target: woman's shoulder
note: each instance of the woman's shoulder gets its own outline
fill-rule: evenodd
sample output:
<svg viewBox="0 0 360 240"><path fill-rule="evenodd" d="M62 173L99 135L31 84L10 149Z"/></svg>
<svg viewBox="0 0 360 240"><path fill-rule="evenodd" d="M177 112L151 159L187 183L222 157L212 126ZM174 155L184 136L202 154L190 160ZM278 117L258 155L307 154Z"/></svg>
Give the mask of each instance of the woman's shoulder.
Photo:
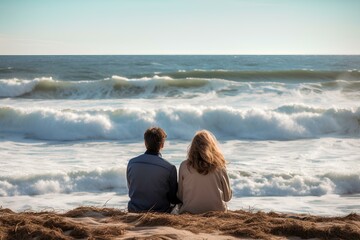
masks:
<svg viewBox="0 0 360 240"><path fill-rule="evenodd" d="M180 169L186 167L187 167L188 163L188 160L183 160L185 161L182 161L180 165Z"/></svg>
<svg viewBox="0 0 360 240"><path fill-rule="evenodd" d="M222 175L227 174L227 170L226 167L218 167L215 171L216 173Z"/></svg>
<svg viewBox="0 0 360 240"><path fill-rule="evenodd" d="M196 172L196 171L190 164L189 166L189 162L188 160L184 160L180 165L179 170L182 174L190 174L194 172Z"/></svg>

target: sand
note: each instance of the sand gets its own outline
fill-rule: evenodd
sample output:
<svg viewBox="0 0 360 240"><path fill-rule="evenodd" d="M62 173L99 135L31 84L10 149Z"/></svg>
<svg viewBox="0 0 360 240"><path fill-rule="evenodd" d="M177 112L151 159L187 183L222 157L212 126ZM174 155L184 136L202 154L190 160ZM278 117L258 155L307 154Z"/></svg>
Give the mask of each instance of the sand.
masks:
<svg viewBox="0 0 360 240"><path fill-rule="evenodd" d="M341 217L324 217L308 215L255 212L239 210L225 213L217 212L212 212L196 215L185 214L181 215L149 213L136 214L117 209L108 208L80 207L64 213L52 212L14 212L9 209L0 209L0 240L16 239L145 239L267 239L360 239L360 215L354 213Z"/></svg>

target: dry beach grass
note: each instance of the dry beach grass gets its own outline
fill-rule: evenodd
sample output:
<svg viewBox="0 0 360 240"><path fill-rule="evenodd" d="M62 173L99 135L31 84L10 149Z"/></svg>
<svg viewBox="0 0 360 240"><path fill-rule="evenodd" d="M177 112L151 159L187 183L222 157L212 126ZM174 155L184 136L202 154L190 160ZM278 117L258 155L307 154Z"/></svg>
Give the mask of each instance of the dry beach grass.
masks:
<svg viewBox="0 0 360 240"><path fill-rule="evenodd" d="M225 213L217 212L212 212L196 215L183 214L179 215L152 213L135 214L116 209L88 207L80 207L64 213L48 212L22 212L16 213L8 209L0 209L0 240L15 239L143 239L232 239L236 238L253 239L287 239L291 238L298 239L360 239L360 216L354 213L343 217L324 217L308 215L255 212L239 210Z"/></svg>

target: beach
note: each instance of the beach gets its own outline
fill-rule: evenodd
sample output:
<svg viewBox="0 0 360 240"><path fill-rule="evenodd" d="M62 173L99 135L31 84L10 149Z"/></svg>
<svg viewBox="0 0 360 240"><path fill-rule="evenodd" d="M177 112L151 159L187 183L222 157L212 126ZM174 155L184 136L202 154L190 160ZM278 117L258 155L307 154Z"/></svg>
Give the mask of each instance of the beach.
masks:
<svg viewBox="0 0 360 240"><path fill-rule="evenodd" d="M181 215L154 213L129 213L123 210L107 208L81 207L64 213L48 212L26 212L16 213L8 209L0 209L0 239L123 239L252 239L360 239L360 215L352 214L342 217L324 217L302 214L290 214L255 212L239 210L225 213L219 212L212 212L196 215L185 214Z"/></svg>
<svg viewBox="0 0 360 240"><path fill-rule="evenodd" d="M360 1L280 1L276 0L172 1L102 1L98 0L28 1L0 1L0 240L141 239L267 239L313 240L324 239L360 240ZM186 162L191 163L195 155L215 166L222 166L221 175L193 177L193 171L183 171ZM160 149L151 147L144 133L153 128L161 128L166 138ZM207 148L194 140L199 132L209 132L216 138L214 146ZM173 203L183 202L173 208L171 214L154 212L159 208L169 210L167 200ZM142 209L152 208L148 212L134 213L133 205ZM190 210L199 214L178 214ZM208 210L227 210L223 212L202 212ZM209 164L201 162L197 165L203 168ZM201 148L192 151L197 144Z"/></svg>
<svg viewBox="0 0 360 240"><path fill-rule="evenodd" d="M1 231L5 239L32 233L36 229L63 237L70 236L70 228L57 226L68 222L87 229L82 237L106 236L103 229L95 234L93 227L115 226L109 237L122 238L157 236L164 239L176 236L181 239L230 237L279 239L292 237L329 239L334 238L357 239L359 231L360 187L360 159L359 155L360 137L360 56L270 56L241 55L211 56L111 56L50 56L0 56L0 189ZM124 212L129 201L126 179L126 168L128 160L145 152L143 133L150 126L161 126L168 135L161 155L178 168L186 157L189 144L196 131L206 129L214 133L226 160L233 196L228 205L229 213L198 216L145 214L134 215ZM200 225L185 225L184 222L205 222L213 226L208 229ZM48 222L49 228L42 227L50 216L61 223ZM87 214L70 215L83 209ZM30 230L24 225L39 224ZM6 219L15 219L6 226ZM160 235L169 230L169 236Z"/></svg>

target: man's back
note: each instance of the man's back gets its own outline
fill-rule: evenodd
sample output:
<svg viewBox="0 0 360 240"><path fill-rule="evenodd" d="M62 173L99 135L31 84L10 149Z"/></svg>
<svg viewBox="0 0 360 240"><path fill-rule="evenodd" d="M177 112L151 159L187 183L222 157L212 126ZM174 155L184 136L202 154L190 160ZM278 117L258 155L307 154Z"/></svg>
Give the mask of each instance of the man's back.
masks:
<svg viewBox="0 0 360 240"><path fill-rule="evenodd" d="M128 204L128 210L131 212L151 211L162 212L168 212L171 210L170 205L172 203L177 203L176 192L177 194L177 176L176 167L162 158L160 154L154 153L147 151L146 153L130 160L127 169L127 179L129 190L129 194L130 200Z"/></svg>

